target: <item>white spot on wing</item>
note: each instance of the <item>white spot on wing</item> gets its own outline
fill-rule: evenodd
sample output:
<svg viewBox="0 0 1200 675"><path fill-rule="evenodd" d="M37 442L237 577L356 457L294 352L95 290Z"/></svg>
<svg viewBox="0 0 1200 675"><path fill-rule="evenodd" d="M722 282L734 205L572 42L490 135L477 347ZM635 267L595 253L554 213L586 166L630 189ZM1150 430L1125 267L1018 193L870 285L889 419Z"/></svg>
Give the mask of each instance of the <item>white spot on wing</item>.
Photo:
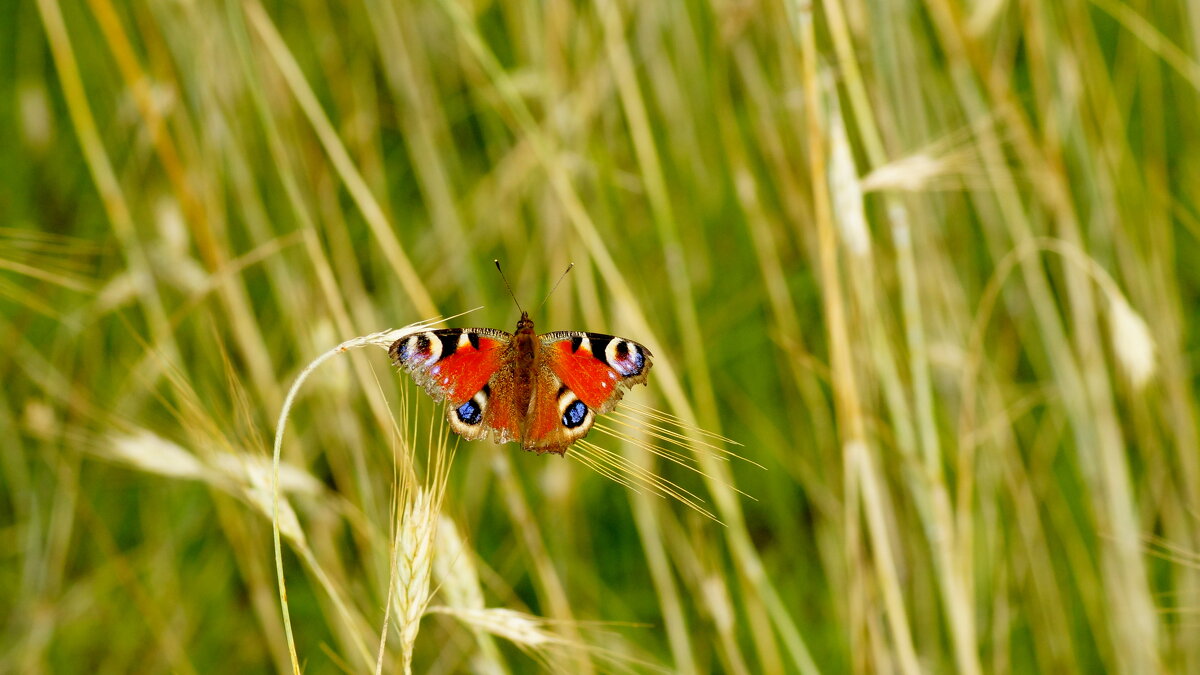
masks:
<svg viewBox="0 0 1200 675"><path fill-rule="evenodd" d="M558 405L558 411L560 418L571 404L578 400L577 396L572 391L568 390L559 398Z"/></svg>
<svg viewBox="0 0 1200 675"><path fill-rule="evenodd" d="M636 375L641 372L644 358L638 345L630 341L615 338L606 346L605 355L609 365L622 375L627 377ZM618 347L624 345L627 351L623 356L618 353Z"/></svg>
<svg viewBox="0 0 1200 675"><path fill-rule="evenodd" d="M433 332L426 332L417 335L410 338L411 344L410 350L414 357L414 362L418 365L428 364L437 362L441 358L442 347L441 342ZM419 337L424 337L428 342L428 352L419 352L416 350Z"/></svg>

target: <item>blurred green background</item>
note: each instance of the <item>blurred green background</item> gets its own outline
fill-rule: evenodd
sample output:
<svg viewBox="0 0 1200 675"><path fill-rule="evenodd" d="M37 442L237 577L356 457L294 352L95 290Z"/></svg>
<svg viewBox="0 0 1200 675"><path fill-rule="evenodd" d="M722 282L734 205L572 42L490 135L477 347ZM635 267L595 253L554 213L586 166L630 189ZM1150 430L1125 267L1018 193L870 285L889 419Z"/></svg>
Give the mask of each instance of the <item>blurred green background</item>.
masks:
<svg viewBox="0 0 1200 675"><path fill-rule="evenodd" d="M651 384L628 398L699 428L735 439L747 463L676 445L701 473L650 456L636 443L594 430L608 464L528 455L512 444L458 443L440 504L422 512L410 469L438 494L430 448L451 434L436 424L442 413L374 348L350 351L319 366L301 392L283 443L283 560L298 666L308 672L404 670L419 672L1200 672L1200 462L1195 374L1200 220L1200 6L1182 0L715 2L352 2L5 0L0 10L0 366L0 672L201 672L292 671L271 546L270 445L286 390L307 363L352 337L484 306L451 324L512 329L518 314L490 262L501 258L521 303L534 307L570 261L577 267L534 318L540 331L579 329L623 335L655 353ZM714 519L646 487L655 474L697 494ZM643 479L635 492L592 470L617 462ZM637 438L655 433L642 415L619 429ZM432 593L426 607L392 588Z"/></svg>

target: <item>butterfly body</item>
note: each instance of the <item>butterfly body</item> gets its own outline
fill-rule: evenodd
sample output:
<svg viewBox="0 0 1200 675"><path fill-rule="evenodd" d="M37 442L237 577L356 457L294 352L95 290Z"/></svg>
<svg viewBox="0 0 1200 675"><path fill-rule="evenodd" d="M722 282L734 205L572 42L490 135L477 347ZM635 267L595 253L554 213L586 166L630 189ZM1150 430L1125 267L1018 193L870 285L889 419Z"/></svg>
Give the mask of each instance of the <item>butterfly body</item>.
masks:
<svg viewBox="0 0 1200 675"><path fill-rule="evenodd" d="M447 420L454 431L470 441L490 435L495 443L519 441L525 450L563 455L571 443L587 435L597 416L611 411L623 395L623 388L646 382L653 356L643 345L610 335L572 331L537 334L527 312L523 312L514 334L488 328L431 330L409 335L394 342L389 351L394 363L407 371L434 399L447 401Z"/></svg>

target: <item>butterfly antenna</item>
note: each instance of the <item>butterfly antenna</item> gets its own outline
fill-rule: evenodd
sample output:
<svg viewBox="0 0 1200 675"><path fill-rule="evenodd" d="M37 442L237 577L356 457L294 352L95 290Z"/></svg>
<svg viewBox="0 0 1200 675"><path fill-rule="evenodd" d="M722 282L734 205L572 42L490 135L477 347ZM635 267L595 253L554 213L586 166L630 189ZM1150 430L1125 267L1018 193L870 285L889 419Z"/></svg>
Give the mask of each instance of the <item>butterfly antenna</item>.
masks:
<svg viewBox="0 0 1200 675"><path fill-rule="evenodd" d="M524 314L525 312L517 300L505 275L504 274L498 259L494 259L494 263L504 282L506 287L514 301L520 311Z"/></svg>
<svg viewBox="0 0 1200 675"><path fill-rule="evenodd" d="M556 282L539 307L539 309L546 304L549 298L557 288L563 279L573 268L575 265L572 261L560 277Z"/></svg>

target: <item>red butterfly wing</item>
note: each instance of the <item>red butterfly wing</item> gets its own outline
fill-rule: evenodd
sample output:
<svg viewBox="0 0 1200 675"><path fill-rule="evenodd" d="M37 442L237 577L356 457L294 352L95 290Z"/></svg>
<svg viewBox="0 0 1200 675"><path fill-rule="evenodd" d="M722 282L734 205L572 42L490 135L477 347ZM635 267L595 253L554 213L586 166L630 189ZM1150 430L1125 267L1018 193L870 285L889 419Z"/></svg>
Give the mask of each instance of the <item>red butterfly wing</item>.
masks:
<svg viewBox="0 0 1200 675"><path fill-rule="evenodd" d="M548 364L543 364L538 370L521 443L524 449L541 453L563 454L571 443L587 435L595 420L595 413L584 404L554 373Z"/></svg>
<svg viewBox="0 0 1200 675"><path fill-rule="evenodd" d="M644 346L630 340L605 334L578 332L557 332L545 334L540 338L543 346L542 357L549 365L554 375L590 409L599 414L611 411L623 395L622 389L647 381L647 374L652 365L652 354Z"/></svg>
<svg viewBox="0 0 1200 675"><path fill-rule="evenodd" d="M500 368L505 347L511 339L511 334L493 329L477 328L473 329L446 329L420 332L397 340L388 351L394 363L408 371L419 384L436 400L445 400L457 407L465 405L480 392ZM479 407L480 416L484 410Z"/></svg>
<svg viewBox="0 0 1200 675"><path fill-rule="evenodd" d="M493 431L492 440L498 444L521 439L521 422L525 417L526 412L516 400L513 384L516 378L516 370L518 366L514 358L502 362L499 370L482 393L481 401L485 406L483 425Z"/></svg>

